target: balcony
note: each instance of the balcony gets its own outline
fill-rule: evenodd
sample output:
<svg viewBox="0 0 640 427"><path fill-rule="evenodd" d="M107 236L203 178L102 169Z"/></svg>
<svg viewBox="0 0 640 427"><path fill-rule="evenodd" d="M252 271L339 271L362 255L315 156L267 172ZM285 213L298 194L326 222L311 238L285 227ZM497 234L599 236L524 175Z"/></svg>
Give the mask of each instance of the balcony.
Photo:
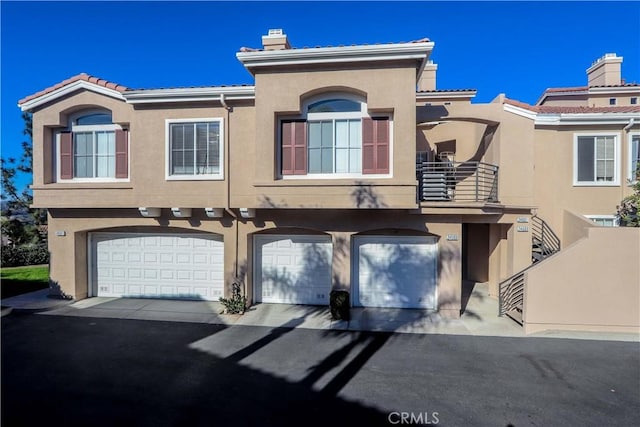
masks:
<svg viewBox="0 0 640 427"><path fill-rule="evenodd" d="M477 161L459 162L446 161L432 162L417 162L416 176L418 181L418 200L424 202L478 202L493 203L498 202L498 166Z"/></svg>

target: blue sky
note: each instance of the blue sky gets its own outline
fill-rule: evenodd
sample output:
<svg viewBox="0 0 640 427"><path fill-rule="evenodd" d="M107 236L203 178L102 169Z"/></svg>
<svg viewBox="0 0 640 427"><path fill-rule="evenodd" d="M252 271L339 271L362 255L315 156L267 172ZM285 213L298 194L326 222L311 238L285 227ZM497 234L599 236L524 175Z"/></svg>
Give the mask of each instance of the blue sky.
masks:
<svg viewBox="0 0 640 427"><path fill-rule="evenodd" d="M593 61L609 51L624 57L623 76L627 82L640 82L640 2L630 2L336 2L21 2L1 1L0 5L1 53L1 132L3 157L20 156L23 124L17 100L82 72L133 88L235 84L253 84L252 77L234 57L241 46L260 47L261 37L270 28L283 28L293 47L396 42L428 38L435 42L432 59L439 65L437 83L439 89L474 88L479 90L475 102L488 102L500 93L533 104L546 87L577 86L586 84L585 71ZM19 183L28 183L25 176Z"/></svg>

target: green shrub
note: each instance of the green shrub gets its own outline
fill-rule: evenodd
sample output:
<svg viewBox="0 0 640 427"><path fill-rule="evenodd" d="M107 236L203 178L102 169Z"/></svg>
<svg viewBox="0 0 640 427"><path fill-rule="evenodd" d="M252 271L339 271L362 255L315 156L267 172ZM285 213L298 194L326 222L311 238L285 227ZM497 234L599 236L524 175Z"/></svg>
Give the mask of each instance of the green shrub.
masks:
<svg viewBox="0 0 640 427"><path fill-rule="evenodd" d="M617 215L620 226L627 227L640 227L640 164L639 162L635 175L635 184L633 185L634 193L622 200L620 205L617 208Z"/></svg>
<svg viewBox="0 0 640 427"><path fill-rule="evenodd" d="M45 264L49 264L49 256L48 247L41 245L23 245L19 246L3 246L1 250L0 261L2 267L8 267L23 266Z"/></svg>
<svg viewBox="0 0 640 427"><path fill-rule="evenodd" d="M350 307L349 294L347 291L337 290L333 290L330 294L330 309L333 320L350 320Z"/></svg>
<svg viewBox="0 0 640 427"><path fill-rule="evenodd" d="M231 298L225 298L221 297L219 300L225 307L225 314L244 314L246 307L246 297L241 294L241 287L239 283L232 283L232 294Z"/></svg>

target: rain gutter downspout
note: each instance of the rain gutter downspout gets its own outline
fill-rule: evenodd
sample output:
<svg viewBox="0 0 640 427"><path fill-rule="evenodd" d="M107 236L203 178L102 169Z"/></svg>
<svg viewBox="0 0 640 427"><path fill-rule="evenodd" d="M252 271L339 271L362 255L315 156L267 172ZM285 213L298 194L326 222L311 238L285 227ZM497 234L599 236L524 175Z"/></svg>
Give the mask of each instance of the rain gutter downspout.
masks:
<svg viewBox="0 0 640 427"><path fill-rule="evenodd" d="M633 117L629 119L629 123L623 128L624 131L628 133L632 127L633 127L635 123L635 119Z"/></svg>
<svg viewBox="0 0 640 427"><path fill-rule="evenodd" d="M624 133L629 133L631 129L634 125L635 124L635 120L633 117L629 119L629 123L623 128ZM624 197L624 190L625 186L621 185L620 187L621 191L621 201ZM631 171L631 179L633 179L635 171ZM631 152L627 155L631 156Z"/></svg>

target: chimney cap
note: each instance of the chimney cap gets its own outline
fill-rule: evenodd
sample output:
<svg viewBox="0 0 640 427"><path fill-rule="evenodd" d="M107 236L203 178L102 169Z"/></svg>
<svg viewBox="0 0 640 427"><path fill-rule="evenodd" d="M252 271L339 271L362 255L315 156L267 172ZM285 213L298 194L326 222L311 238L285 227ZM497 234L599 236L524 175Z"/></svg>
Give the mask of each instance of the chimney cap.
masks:
<svg viewBox="0 0 640 427"><path fill-rule="evenodd" d="M622 57L618 57L616 53L605 53L604 55L594 61L591 65L590 69L595 67L597 65L604 62L622 62Z"/></svg>
<svg viewBox="0 0 640 427"><path fill-rule="evenodd" d="M262 42L264 50L273 50L290 49L291 47L289 43L287 35L283 31L282 29L269 29L267 35L262 35Z"/></svg>

